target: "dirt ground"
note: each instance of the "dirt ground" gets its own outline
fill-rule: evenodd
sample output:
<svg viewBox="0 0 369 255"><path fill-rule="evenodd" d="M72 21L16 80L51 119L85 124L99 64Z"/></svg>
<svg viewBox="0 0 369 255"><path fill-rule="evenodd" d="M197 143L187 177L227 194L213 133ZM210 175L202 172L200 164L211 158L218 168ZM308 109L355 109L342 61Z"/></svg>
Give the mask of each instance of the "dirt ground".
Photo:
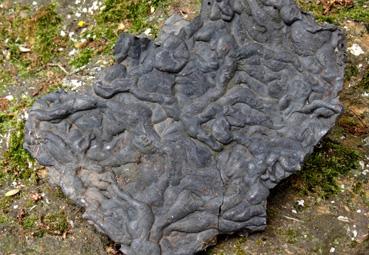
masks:
<svg viewBox="0 0 369 255"><path fill-rule="evenodd" d="M144 33L154 38L165 19L175 12L191 20L198 12L200 0L158 0L154 1L132 0L59 0L55 1L41 0L24 0L14 1L0 0L0 245L0 255L57 254L66 255L119 254L118 247L105 236L99 233L82 218L83 210L67 199L58 188L50 186L47 182L47 171L32 160L22 148L23 137L22 133L27 109L38 97L56 89L77 90L89 85L100 69L112 63L111 50L119 32L126 31L138 34ZM198 255L235 255L333 254L369 255L369 34L369 1L358 0L350 1L300 1L300 6L314 15L321 21L332 22L340 26L347 36L347 64L344 90L341 94L341 100L345 107L345 111L334 128L307 160L304 168L300 173L286 180L273 190L268 202L268 227L264 232L250 234L238 233L233 236L220 236L217 245Z"/></svg>

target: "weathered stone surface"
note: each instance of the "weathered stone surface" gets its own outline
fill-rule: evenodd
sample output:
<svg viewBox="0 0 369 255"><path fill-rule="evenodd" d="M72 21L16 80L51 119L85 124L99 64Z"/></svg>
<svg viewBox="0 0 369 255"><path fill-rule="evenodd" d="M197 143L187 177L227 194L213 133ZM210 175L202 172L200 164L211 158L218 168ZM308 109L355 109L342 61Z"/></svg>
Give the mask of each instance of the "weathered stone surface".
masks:
<svg viewBox="0 0 369 255"><path fill-rule="evenodd" d="M115 48L116 64L103 72L92 88L80 93L56 92L41 98L30 110L26 128L25 148L42 164L49 167L51 181L61 187L66 195L85 208L85 218L121 245L121 250L128 255L189 255L205 248L218 234L262 230L266 224L266 200L270 189L283 179L299 169L304 158L333 125L341 109L337 95L342 86L344 65L344 41L342 33L332 25L317 25L311 16L301 12L291 0L203 0L201 16L189 23L173 16L165 26L157 42L127 34L122 35Z"/></svg>

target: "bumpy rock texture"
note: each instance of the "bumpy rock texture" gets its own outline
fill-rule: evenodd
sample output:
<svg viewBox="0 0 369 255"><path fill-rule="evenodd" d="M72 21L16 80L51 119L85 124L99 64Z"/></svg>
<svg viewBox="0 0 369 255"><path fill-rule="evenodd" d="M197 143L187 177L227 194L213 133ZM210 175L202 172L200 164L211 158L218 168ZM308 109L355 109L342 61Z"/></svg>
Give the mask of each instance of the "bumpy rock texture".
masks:
<svg viewBox="0 0 369 255"><path fill-rule="evenodd" d="M27 122L25 147L41 164L49 167L51 181L61 187L66 195L86 209L84 217L121 246L121 251L129 255L189 255L205 248L218 234L262 230L266 224L266 201L270 189L283 179L299 169L305 157L334 124L341 110L337 95L342 86L344 65L344 40L341 32L331 25L318 26L311 16L301 12L292 0L205 0L202 5L201 15L190 23L175 16L169 19L156 42L126 34L122 35L115 48L116 64L104 71L92 88L80 93L55 92L42 98L31 108Z"/></svg>

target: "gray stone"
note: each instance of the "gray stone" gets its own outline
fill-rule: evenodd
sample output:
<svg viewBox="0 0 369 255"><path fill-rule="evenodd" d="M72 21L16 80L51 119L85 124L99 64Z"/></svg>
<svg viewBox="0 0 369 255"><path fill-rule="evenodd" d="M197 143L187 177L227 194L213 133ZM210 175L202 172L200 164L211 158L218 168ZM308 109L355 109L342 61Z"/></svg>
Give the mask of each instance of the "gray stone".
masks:
<svg viewBox="0 0 369 255"><path fill-rule="evenodd" d="M158 40L154 42L145 38L122 33L115 49L116 64L104 71L91 88L79 93L56 92L43 97L33 105L26 124L25 147L41 164L48 167L51 181L61 187L65 194L85 209L84 217L121 246L121 251L129 255L189 255L206 248L220 234L263 230L266 225L266 202L270 189L299 169L305 157L334 124L342 109L337 94L342 89L344 68L344 36L334 25L318 25L310 15L301 12L292 0L205 0L202 5L201 15L189 23L175 16L167 22Z"/></svg>

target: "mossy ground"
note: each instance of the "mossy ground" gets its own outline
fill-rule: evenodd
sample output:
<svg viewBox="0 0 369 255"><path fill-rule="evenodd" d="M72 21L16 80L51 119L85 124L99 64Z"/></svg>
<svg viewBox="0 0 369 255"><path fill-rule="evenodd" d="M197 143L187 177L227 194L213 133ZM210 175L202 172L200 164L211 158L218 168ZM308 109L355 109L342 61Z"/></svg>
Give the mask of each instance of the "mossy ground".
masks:
<svg viewBox="0 0 369 255"><path fill-rule="evenodd" d="M353 0L352 3L347 6L341 5L339 3L343 3L346 1L326 1L329 2L336 2L337 4L333 6L331 10L326 14L324 14L324 8L322 4L318 1L301 0L297 0L297 2L302 9L303 10L312 14L318 21L325 22L333 23L338 25L342 25L344 21L349 20L360 22L369 23L369 8L367 0Z"/></svg>
<svg viewBox="0 0 369 255"><path fill-rule="evenodd" d="M83 220L81 210L63 196L62 191L48 186L46 170L38 165L23 148L23 131L27 108L40 96L61 87L69 88L63 80L88 77L90 70L105 63L111 63L111 50L120 33L124 31L139 34L144 32L154 38L167 16L175 12L190 18L196 15L200 0L179 0L104 0L92 13L84 12L84 8L89 9L94 1L90 0L84 1L85 6L75 5L73 1L43 1L44 4L32 5L32 1L19 1L0 0L0 101L0 254L118 254L116 247ZM334 247L336 254L364 254L368 250L369 186L368 182L369 172L364 175L369 159L369 141L364 140L369 136L369 97L365 96L369 91L369 54L357 58L349 55L344 88L341 98L346 110L339 120L337 125L308 158L302 171L277 187L269 200L269 224L265 232L245 237L237 236L220 238L219 244L203 253L214 255L277 254L327 254ZM327 15L323 15L323 7L315 1L298 0L303 9L310 12L321 21L329 21L344 27L349 25L348 34L349 43L368 43L369 11L367 1L357 0L352 7L334 6ZM19 188L18 193L10 197L4 197L5 192ZM348 223L338 220L339 216L347 217ZM360 33L352 32L359 27Z"/></svg>

